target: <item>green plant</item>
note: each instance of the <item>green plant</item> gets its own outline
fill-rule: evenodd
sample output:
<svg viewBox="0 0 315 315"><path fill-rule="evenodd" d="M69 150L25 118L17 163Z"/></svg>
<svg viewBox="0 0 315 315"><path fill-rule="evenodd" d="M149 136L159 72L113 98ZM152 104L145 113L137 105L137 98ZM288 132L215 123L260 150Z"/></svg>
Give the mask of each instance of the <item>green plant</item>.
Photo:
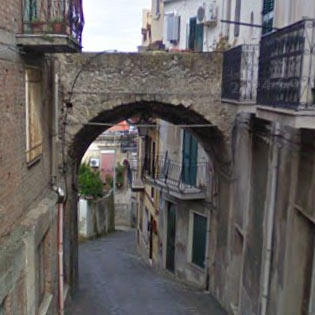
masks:
<svg viewBox="0 0 315 315"><path fill-rule="evenodd" d="M103 196L103 184L100 178L99 173L100 172L94 172L89 166L85 164L81 164L79 171L79 188L80 194L86 197L90 197L94 199L96 199Z"/></svg>
<svg viewBox="0 0 315 315"><path fill-rule="evenodd" d="M125 169L126 169L124 165L122 165L119 163L118 162L116 169L116 186L119 188L123 186L124 182Z"/></svg>
<svg viewBox="0 0 315 315"><path fill-rule="evenodd" d="M113 186L113 178L110 174L106 174L105 178L106 182L106 184L112 188Z"/></svg>

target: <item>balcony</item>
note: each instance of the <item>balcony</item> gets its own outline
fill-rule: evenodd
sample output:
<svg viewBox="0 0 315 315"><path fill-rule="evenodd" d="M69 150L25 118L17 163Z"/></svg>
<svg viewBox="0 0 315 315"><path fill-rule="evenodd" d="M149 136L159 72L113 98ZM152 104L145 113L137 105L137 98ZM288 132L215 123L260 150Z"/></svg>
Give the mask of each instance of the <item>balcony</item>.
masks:
<svg viewBox="0 0 315 315"><path fill-rule="evenodd" d="M129 162L132 176L131 181L131 190L134 192L140 192L144 191L145 188L143 180L142 175L139 168L139 162L137 158L133 158L135 159L130 159Z"/></svg>
<svg viewBox="0 0 315 315"><path fill-rule="evenodd" d="M24 0L23 7L24 13L22 34L17 34L17 44L25 51L44 53L72 53L81 51L81 39L84 23L82 4L82 0Z"/></svg>
<svg viewBox="0 0 315 315"><path fill-rule="evenodd" d="M258 75L258 61L259 45L241 45L224 52L222 85L222 101L250 104L255 104L256 102L257 81Z"/></svg>
<svg viewBox="0 0 315 315"><path fill-rule="evenodd" d="M258 105L286 110L301 111L315 111L315 91L314 87L315 71L315 20L304 20L262 37L260 48L259 71L257 102Z"/></svg>
<svg viewBox="0 0 315 315"><path fill-rule="evenodd" d="M150 160L144 163L144 170L143 172L145 180L148 184L152 185L160 189L181 200L198 200L206 198L207 191L211 177L211 171L208 163L204 162L192 163L189 162L189 165L184 165L175 161L172 161L167 157L157 157L154 161Z"/></svg>

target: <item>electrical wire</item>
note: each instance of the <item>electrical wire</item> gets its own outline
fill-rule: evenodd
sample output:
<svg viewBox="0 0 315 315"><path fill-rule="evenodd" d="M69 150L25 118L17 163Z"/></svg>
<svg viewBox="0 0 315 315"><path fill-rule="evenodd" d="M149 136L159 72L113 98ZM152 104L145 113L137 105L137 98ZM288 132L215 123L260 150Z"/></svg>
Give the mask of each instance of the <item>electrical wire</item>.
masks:
<svg viewBox="0 0 315 315"><path fill-rule="evenodd" d="M211 124L187 124L175 125L171 124L167 125L151 124L135 124L136 127L147 128L170 128L168 127L175 128L203 128L216 127L215 125ZM95 126L99 127L100 126L109 127L113 127L118 125L122 127L128 127L131 125L129 124L122 124L104 123L90 122L86 123L78 122L74 122L70 124L72 125L76 125L91 126Z"/></svg>

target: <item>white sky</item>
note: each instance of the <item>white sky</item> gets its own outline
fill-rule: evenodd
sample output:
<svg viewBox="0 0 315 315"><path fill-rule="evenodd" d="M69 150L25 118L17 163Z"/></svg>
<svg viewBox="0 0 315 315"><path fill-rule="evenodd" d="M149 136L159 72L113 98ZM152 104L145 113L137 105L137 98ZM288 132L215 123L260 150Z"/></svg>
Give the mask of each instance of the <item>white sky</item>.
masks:
<svg viewBox="0 0 315 315"><path fill-rule="evenodd" d="M151 0L83 0L84 13L85 17L85 26L83 34L83 51L90 51L117 50L120 51L136 51L141 42L142 10L151 6Z"/></svg>

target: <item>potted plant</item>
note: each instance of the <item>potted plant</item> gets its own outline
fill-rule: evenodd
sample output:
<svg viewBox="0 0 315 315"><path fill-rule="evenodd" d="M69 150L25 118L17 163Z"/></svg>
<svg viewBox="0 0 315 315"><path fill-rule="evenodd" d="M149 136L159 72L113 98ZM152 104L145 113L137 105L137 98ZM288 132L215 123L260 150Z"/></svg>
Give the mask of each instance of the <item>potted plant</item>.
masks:
<svg viewBox="0 0 315 315"><path fill-rule="evenodd" d="M33 18L30 22L30 26L31 26L32 33L42 33L43 29L43 22L41 21L37 18Z"/></svg>
<svg viewBox="0 0 315 315"><path fill-rule="evenodd" d="M59 19L55 19L51 21L52 30L54 34L61 34L65 33L65 22L63 18L57 18Z"/></svg>

